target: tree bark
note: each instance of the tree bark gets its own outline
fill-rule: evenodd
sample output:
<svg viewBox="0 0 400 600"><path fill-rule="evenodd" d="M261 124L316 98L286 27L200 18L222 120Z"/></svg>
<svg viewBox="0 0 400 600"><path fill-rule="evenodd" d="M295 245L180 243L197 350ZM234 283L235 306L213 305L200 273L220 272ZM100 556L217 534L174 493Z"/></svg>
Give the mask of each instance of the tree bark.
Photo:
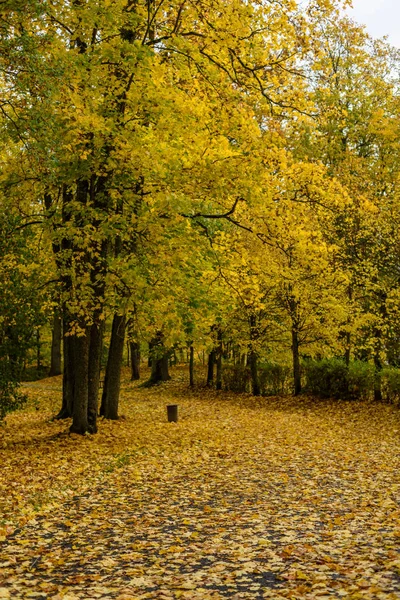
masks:
<svg viewBox="0 0 400 600"><path fill-rule="evenodd" d="M254 396L259 396L261 392L260 387L258 372L258 355L255 346L260 334L259 331L257 315L253 313L249 316L250 333L250 338L249 351L247 355L247 364L250 368L251 377L252 385L252 392Z"/></svg>
<svg viewBox="0 0 400 600"><path fill-rule="evenodd" d="M73 409L75 390L74 392L75 384L75 372L74 349L73 340L72 336L65 335L68 329L66 321L64 319L63 353L64 358L63 373L62 407L56 418L59 419L71 418L73 413Z"/></svg>
<svg viewBox="0 0 400 600"><path fill-rule="evenodd" d="M131 369L131 381L140 380L140 344L137 342L130 342L130 347Z"/></svg>
<svg viewBox="0 0 400 600"><path fill-rule="evenodd" d="M97 426L98 404L100 380L102 341L104 328L102 323L97 322L92 324L90 331L89 360L88 365L88 431L91 433L97 433Z"/></svg>
<svg viewBox="0 0 400 600"><path fill-rule="evenodd" d="M147 365L150 369L152 366L152 362L153 344L153 340L150 340L148 343L148 356Z"/></svg>
<svg viewBox="0 0 400 600"><path fill-rule="evenodd" d="M167 381L170 379L168 367L169 363L169 352L165 349L164 342L164 334L159 330L149 344L149 348L151 348L151 352L150 356L151 360L151 374L149 380L144 385L144 387L150 387L159 383Z"/></svg>
<svg viewBox="0 0 400 600"><path fill-rule="evenodd" d="M381 340L382 336L380 329L376 329L374 333L375 333L376 342L374 354L375 377L374 382L374 400L380 402L381 402L383 397L382 392L381 378L382 362L380 356L381 344L382 344Z"/></svg>
<svg viewBox="0 0 400 600"><path fill-rule="evenodd" d="M193 344L190 344L189 351L189 383L190 387L194 387L194 349Z"/></svg>
<svg viewBox="0 0 400 600"><path fill-rule="evenodd" d="M347 367L349 366L350 362L351 351L350 347L351 341L351 335L348 331L346 334L346 342L345 359L345 363Z"/></svg>
<svg viewBox="0 0 400 600"><path fill-rule="evenodd" d="M150 379L153 385L154 384L170 380L169 371L168 352L160 358L154 358L152 361L152 370Z"/></svg>
<svg viewBox="0 0 400 600"><path fill-rule="evenodd" d="M294 388L294 395L296 396L300 394L302 389L301 382L300 358L299 351L299 342L297 329L293 325L292 330L292 348L293 366Z"/></svg>
<svg viewBox="0 0 400 600"><path fill-rule="evenodd" d="M88 430L88 368L89 358L90 332L87 327L84 335L79 336L75 335L71 337L74 348L74 384L73 421L69 432L84 435Z"/></svg>
<svg viewBox="0 0 400 600"><path fill-rule="evenodd" d="M36 368L37 366L38 375L41 368L41 342L40 331L39 327L36 331L36 345L37 363Z"/></svg>
<svg viewBox="0 0 400 600"><path fill-rule="evenodd" d="M218 328L217 338L218 342L217 350L216 355L216 389L221 391L222 387L222 364L223 350L222 335L222 331Z"/></svg>
<svg viewBox="0 0 400 600"><path fill-rule="evenodd" d="M250 350L248 357L248 363L250 367L251 378L252 384L252 394L255 396L260 396L261 392L258 373L258 355L254 350Z"/></svg>
<svg viewBox="0 0 400 600"><path fill-rule="evenodd" d="M51 364L49 374L50 377L59 375L62 373L61 362L61 355L62 333L62 321L60 315L55 311L53 318L52 336L51 353Z"/></svg>
<svg viewBox="0 0 400 600"><path fill-rule="evenodd" d="M345 360L346 366L348 367L350 363L351 353L351 334L349 330L348 332L347 330L345 340L346 338ZM353 300L353 291L351 285L347 288L347 292L348 298L350 302ZM347 321L348 326L350 325L351 321L350 316Z"/></svg>
<svg viewBox="0 0 400 600"><path fill-rule="evenodd" d="M209 353L208 358L207 379L207 383L205 384L209 387L213 387L214 375L214 366L216 359L216 354L215 350L213 350Z"/></svg>
<svg viewBox="0 0 400 600"><path fill-rule="evenodd" d="M126 320L125 315L121 315L115 314L113 320L111 337L103 389L101 408L101 415L108 419L115 420L119 419L118 412L120 388L121 370L123 359L124 342L125 338Z"/></svg>

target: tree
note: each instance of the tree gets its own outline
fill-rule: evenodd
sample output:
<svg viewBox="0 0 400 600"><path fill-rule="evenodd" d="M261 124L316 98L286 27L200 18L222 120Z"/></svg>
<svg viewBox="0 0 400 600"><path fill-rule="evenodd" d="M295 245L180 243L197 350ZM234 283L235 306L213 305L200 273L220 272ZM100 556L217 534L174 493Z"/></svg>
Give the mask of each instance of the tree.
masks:
<svg viewBox="0 0 400 600"><path fill-rule="evenodd" d="M119 246L146 236L149 225L166 218L173 223L182 218L197 219L232 215L237 204L251 199L260 163L260 133L274 113L282 120L308 110L300 58L309 51L312 20L291 0L275 3L210 1L156 3L151 0L132 2L117 0L110 11L100 5L56 2L49 4L27 0L6 13L1 25L1 68L4 97L2 110L5 139L14 143L14 154L8 162L8 170L21 190L28 178L36 183L30 193L35 213L40 213L52 244L62 289L64 340L67 355L63 414L73 413L72 432L96 432L96 425L101 339L106 304L113 293L107 286L113 265L123 258ZM320 0L312 4L321 14L333 12L337 3ZM126 318L119 307L116 316Z"/></svg>
<svg viewBox="0 0 400 600"><path fill-rule="evenodd" d="M46 275L46 267L38 250L39 242L33 231L23 227L22 220L18 215L8 212L5 202L2 202L2 210L0 216L0 420L8 413L20 407L26 397L18 390L28 352L36 346L36 329L46 321L46 295L40 290Z"/></svg>
<svg viewBox="0 0 400 600"><path fill-rule="evenodd" d="M326 52L321 52L315 66L314 95L318 112L317 127L300 136L298 150L309 158L313 156L323 161L331 174L339 178L352 200L336 212L334 223L335 232L330 239L340 247L338 258L349 279L347 293L352 309L342 330L346 340L345 354L347 363L351 356L371 358L378 372L387 358L387 350L395 338L395 317L388 308L388 297L397 295L399 262L398 249L399 148L395 125L398 113L397 83L398 53L384 41L370 39L363 29L345 19L335 24L331 24L323 30ZM375 396L378 400L381 395L378 377Z"/></svg>

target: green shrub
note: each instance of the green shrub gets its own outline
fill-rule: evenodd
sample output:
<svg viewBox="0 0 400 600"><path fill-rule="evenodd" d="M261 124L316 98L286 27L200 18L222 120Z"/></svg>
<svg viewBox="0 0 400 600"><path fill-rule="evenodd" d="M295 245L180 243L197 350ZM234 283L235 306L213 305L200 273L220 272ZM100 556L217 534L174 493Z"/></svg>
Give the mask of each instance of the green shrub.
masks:
<svg viewBox="0 0 400 600"><path fill-rule="evenodd" d="M259 381L262 395L268 396L284 394L290 392L291 376L292 371L290 367L276 363L268 362L266 363L262 363L259 368Z"/></svg>
<svg viewBox="0 0 400 600"><path fill-rule="evenodd" d="M302 368L305 376L306 382L304 391L313 395L323 398L330 398L343 399L348 398L349 393L348 388L348 370L344 360L334 359L312 360L305 361Z"/></svg>
<svg viewBox="0 0 400 600"><path fill-rule="evenodd" d="M6 415L6 414L14 411L22 407L27 402L27 397L19 391L19 383L16 377L14 377L12 371L7 363L4 359L0 359L0 422Z"/></svg>
<svg viewBox="0 0 400 600"><path fill-rule="evenodd" d="M387 401L391 403L395 404L399 403L400 399L400 369L392 367L387 367L382 370L380 375L381 375L382 390L383 398Z"/></svg>
<svg viewBox="0 0 400 600"><path fill-rule="evenodd" d="M373 365L369 363L361 361L352 361L348 367L343 360L335 358L330 358L317 361L313 360L306 361L303 365L303 370L306 380L305 391L309 393L322 398L349 399L368 399L373 395L375 376L375 370Z"/></svg>
<svg viewBox="0 0 400 600"><path fill-rule="evenodd" d="M349 363L348 372L348 393L349 398L369 399L372 395L374 390L374 383L376 374L374 366L370 363L363 361L353 361Z"/></svg>
<svg viewBox="0 0 400 600"><path fill-rule="evenodd" d="M261 363L258 368L259 382L262 395L266 396L283 394L290 392L291 378L291 371L290 367L275 363ZM224 364L222 375L223 388L226 390L241 393L251 392L251 372L249 367L238 364L234 365L230 364Z"/></svg>
<svg viewBox="0 0 400 600"><path fill-rule="evenodd" d="M251 387L251 376L250 369L240 364L233 365L231 364L224 364L222 371L222 385L224 390L240 393L250 392Z"/></svg>

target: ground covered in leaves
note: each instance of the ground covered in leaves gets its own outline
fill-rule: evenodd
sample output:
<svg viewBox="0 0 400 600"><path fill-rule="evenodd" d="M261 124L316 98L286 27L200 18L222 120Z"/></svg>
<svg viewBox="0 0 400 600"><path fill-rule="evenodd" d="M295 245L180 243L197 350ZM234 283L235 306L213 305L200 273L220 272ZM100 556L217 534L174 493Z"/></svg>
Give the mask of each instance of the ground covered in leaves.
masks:
<svg viewBox="0 0 400 600"><path fill-rule="evenodd" d="M118 422L100 421L97 436L67 435L68 423L51 420L60 405L61 382L58 377L26 386L31 400L26 410L9 416L0 431L1 464L0 481L1 514L0 529L0 599L106 600L161 599L199 599L324 598L381 599L400 598L400 410L394 407L365 403L320 402L309 399L256 399L203 390L188 391L181 372L175 372L173 382L151 389L140 389L127 381L123 387L121 413L125 416ZM167 423L166 404L179 404L179 423Z"/></svg>

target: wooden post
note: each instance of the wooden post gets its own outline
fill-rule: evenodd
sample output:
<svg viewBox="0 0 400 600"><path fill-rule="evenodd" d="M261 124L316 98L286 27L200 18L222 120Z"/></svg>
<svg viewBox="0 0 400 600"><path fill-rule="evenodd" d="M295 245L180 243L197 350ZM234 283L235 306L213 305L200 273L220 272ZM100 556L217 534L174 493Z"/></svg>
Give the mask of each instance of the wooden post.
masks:
<svg viewBox="0 0 400 600"><path fill-rule="evenodd" d="M168 422L177 422L178 420L178 405L167 405L167 410Z"/></svg>

